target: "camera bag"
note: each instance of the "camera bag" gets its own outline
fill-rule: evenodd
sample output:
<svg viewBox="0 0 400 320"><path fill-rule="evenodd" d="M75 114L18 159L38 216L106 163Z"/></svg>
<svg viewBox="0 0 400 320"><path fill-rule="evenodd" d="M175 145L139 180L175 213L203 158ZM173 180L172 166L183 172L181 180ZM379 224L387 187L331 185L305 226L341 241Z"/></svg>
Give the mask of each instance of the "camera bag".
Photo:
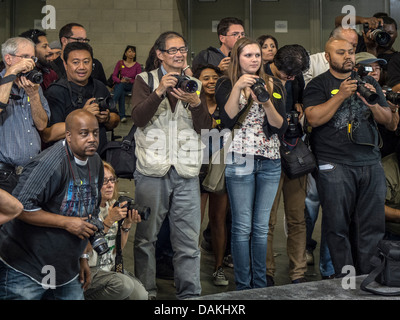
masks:
<svg viewBox="0 0 400 320"><path fill-rule="evenodd" d="M283 139L281 139L280 153L281 155L281 165L284 172L290 179L294 179L309 173L313 172L317 166L315 156L302 139L298 137L295 142L295 144L290 144Z"/></svg>
<svg viewBox="0 0 400 320"><path fill-rule="evenodd" d="M133 175L136 169L135 142L134 135L137 127L134 124L127 136L123 137L122 141L109 141L103 148L99 154L106 161L111 164L115 171L116 175L120 178L133 179Z"/></svg>
<svg viewBox="0 0 400 320"><path fill-rule="evenodd" d="M395 296L400 295L400 241L380 240L377 246L377 252L371 260L371 263L374 267L373 271L364 279L360 286L361 290L384 296ZM394 291L387 288L374 288L367 286L375 281L387 287L399 287L399 290Z"/></svg>

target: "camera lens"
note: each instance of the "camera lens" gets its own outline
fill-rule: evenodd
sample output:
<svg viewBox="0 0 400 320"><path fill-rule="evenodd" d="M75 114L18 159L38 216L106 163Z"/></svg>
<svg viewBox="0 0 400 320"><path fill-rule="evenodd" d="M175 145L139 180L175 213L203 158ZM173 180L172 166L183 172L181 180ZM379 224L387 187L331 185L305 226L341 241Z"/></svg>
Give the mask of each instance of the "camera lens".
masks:
<svg viewBox="0 0 400 320"><path fill-rule="evenodd" d="M375 30L372 32L372 36L378 45L382 46L386 46L390 41L390 34L386 33L388 32Z"/></svg>
<svg viewBox="0 0 400 320"><path fill-rule="evenodd" d="M258 101L264 103L262 102L266 102L269 100L270 96L267 90L265 89L264 84L265 84L263 80L261 79L257 79L256 83L255 83L251 86L251 90L253 91L256 96Z"/></svg>
<svg viewBox="0 0 400 320"><path fill-rule="evenodd" d="M91 245L98 255L102 255L108 252L109 250L109 248L106 241L104 237L96 237L96 236L92 239L91 240Z"/></svg>

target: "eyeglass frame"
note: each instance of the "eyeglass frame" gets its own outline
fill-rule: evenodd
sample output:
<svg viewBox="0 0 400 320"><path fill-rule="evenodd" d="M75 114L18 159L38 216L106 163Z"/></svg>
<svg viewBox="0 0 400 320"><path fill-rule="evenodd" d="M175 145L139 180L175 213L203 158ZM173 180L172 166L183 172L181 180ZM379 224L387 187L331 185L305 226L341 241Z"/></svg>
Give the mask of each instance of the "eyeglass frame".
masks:
<svg viewBox="0 0 400 320"><path fill-rule="evenodd" d="M164 49L160 49L161 52L165 52L169 54L169 55L173 55L177 53L178 53L178 51L183 54L183 53L187 53L189 50L187 46L184 46L179 48L173 47L171 48L166 50ZM170 51L172 50L176 50L176 52L172 53ZM182 49L187 50L183 52L182 53Z"/></svg>
<svg viewBox="0 0 400 320"><path fill-rule="evenodd" d="M228 35L228 34L224 36L232 36L238 38L240 35L240 37L244 37L247 35L243 32L235 32L232 34Z"/></svg>
<svg viewBox="0 0 400 320"><path fill-rule="evenodd" d="M109 179L105 178L103 180L103 185L106 185L110 182L112 182L112 184L116 184L118 181L119 180L115 177L111 177L113 178L107 178Z"/></svg>
<svg viewBox="0 0 400 320"><path fill-rule="evenodd" d="M77 38L70 36L69 37L65 37L65 38L74 40L78 42L87 43L91 42L90 41L90 39L86 38Z"/></svg>
<svg viewBox="0 0 400 320"><path fill-rule="evenodd" d="M28 57L27 55L22 56L20 55L12 54L10 53L11 56L18 57L24 59L31 59L35 62L33 63L37 63L38 59L36 56L32 56Z"/></svg>

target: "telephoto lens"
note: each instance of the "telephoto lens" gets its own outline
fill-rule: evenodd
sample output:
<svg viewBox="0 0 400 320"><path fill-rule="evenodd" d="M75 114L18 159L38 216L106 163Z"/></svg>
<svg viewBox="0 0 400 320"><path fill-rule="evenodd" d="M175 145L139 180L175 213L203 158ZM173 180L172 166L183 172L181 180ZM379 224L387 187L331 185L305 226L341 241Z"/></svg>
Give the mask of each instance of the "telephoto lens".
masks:
<svg viewBox="0 0 400 320"><path fill-rule="evenodd" d="M251 86L251 90L253 91L256 96L258 101L262 103L267 102L270 98L270 96L268 92L265 88L265 83L263 79L259 78L257 78L255 83Z"/></svg>

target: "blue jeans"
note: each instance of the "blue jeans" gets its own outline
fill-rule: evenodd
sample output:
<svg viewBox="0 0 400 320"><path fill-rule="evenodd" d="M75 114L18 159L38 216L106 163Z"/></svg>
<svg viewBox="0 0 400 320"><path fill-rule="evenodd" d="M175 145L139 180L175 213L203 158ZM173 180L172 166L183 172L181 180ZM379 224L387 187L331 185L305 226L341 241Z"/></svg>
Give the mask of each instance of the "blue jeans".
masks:
<svg viewBox="0 0 400 320"><path fill-rule="evenodd" d="M227 164L225 171L227 191L229 196L232 215L232 228L231 241L232 253L236 286L237 290L266 287L267 286L266 275L266 264L267 242L270 212L275 198L280 179L281 171L281 164L280 159L275 160L267 159L261 160L252 158L241 164L235 163Z"/></svg>
<svg viewBox="0 0 400 320"><path fill-rule="evenodd" d="M48 289L41 287L43 286L24 274L17 271L9 267L0 260L0 300L83 300L84 298L82 285L79 281L79 277L78 277L67 284L57 287L54 289Z"/></svg>
<svg viewBox="0 0 400 320"><path fill-rule="evenodd" d="M384 236L385 228L385 218L384 207L386 192L386 178L381 163L365 166L353 166L335 163L330 163L318 160L319 169L317 175L317 186L323 212L322 219L322 234L325 234L336 275L341 275L343 266L350 265L355 267L357 275L370 273L371 267L370 260L374 254L378 243Z"/></svg>
<svg viewBox="0 0 400 320"><path fill-rule="evenodd" d="M315 248L315 245L312 244L316 242L312 238L312 234L318 217L320 205L319 197L314 177L310 173L308 176L308 187L306 199L305 198L306 214L308 215L307 224L307 250L312 252ZM320 251L320 255L319 266L321 276L330 276L335 274L328 247L325 234L321 233Z"/></svg>
<svg viewBox="0 0 400 320"><path fill-rule="evenodd" d="M119 115L121 119L125 117L126 117L125 112L125 95L132 92L132 83L119 83L114 86L114 94L113 98L116 104L117 102L118 104Z"/></svg>

